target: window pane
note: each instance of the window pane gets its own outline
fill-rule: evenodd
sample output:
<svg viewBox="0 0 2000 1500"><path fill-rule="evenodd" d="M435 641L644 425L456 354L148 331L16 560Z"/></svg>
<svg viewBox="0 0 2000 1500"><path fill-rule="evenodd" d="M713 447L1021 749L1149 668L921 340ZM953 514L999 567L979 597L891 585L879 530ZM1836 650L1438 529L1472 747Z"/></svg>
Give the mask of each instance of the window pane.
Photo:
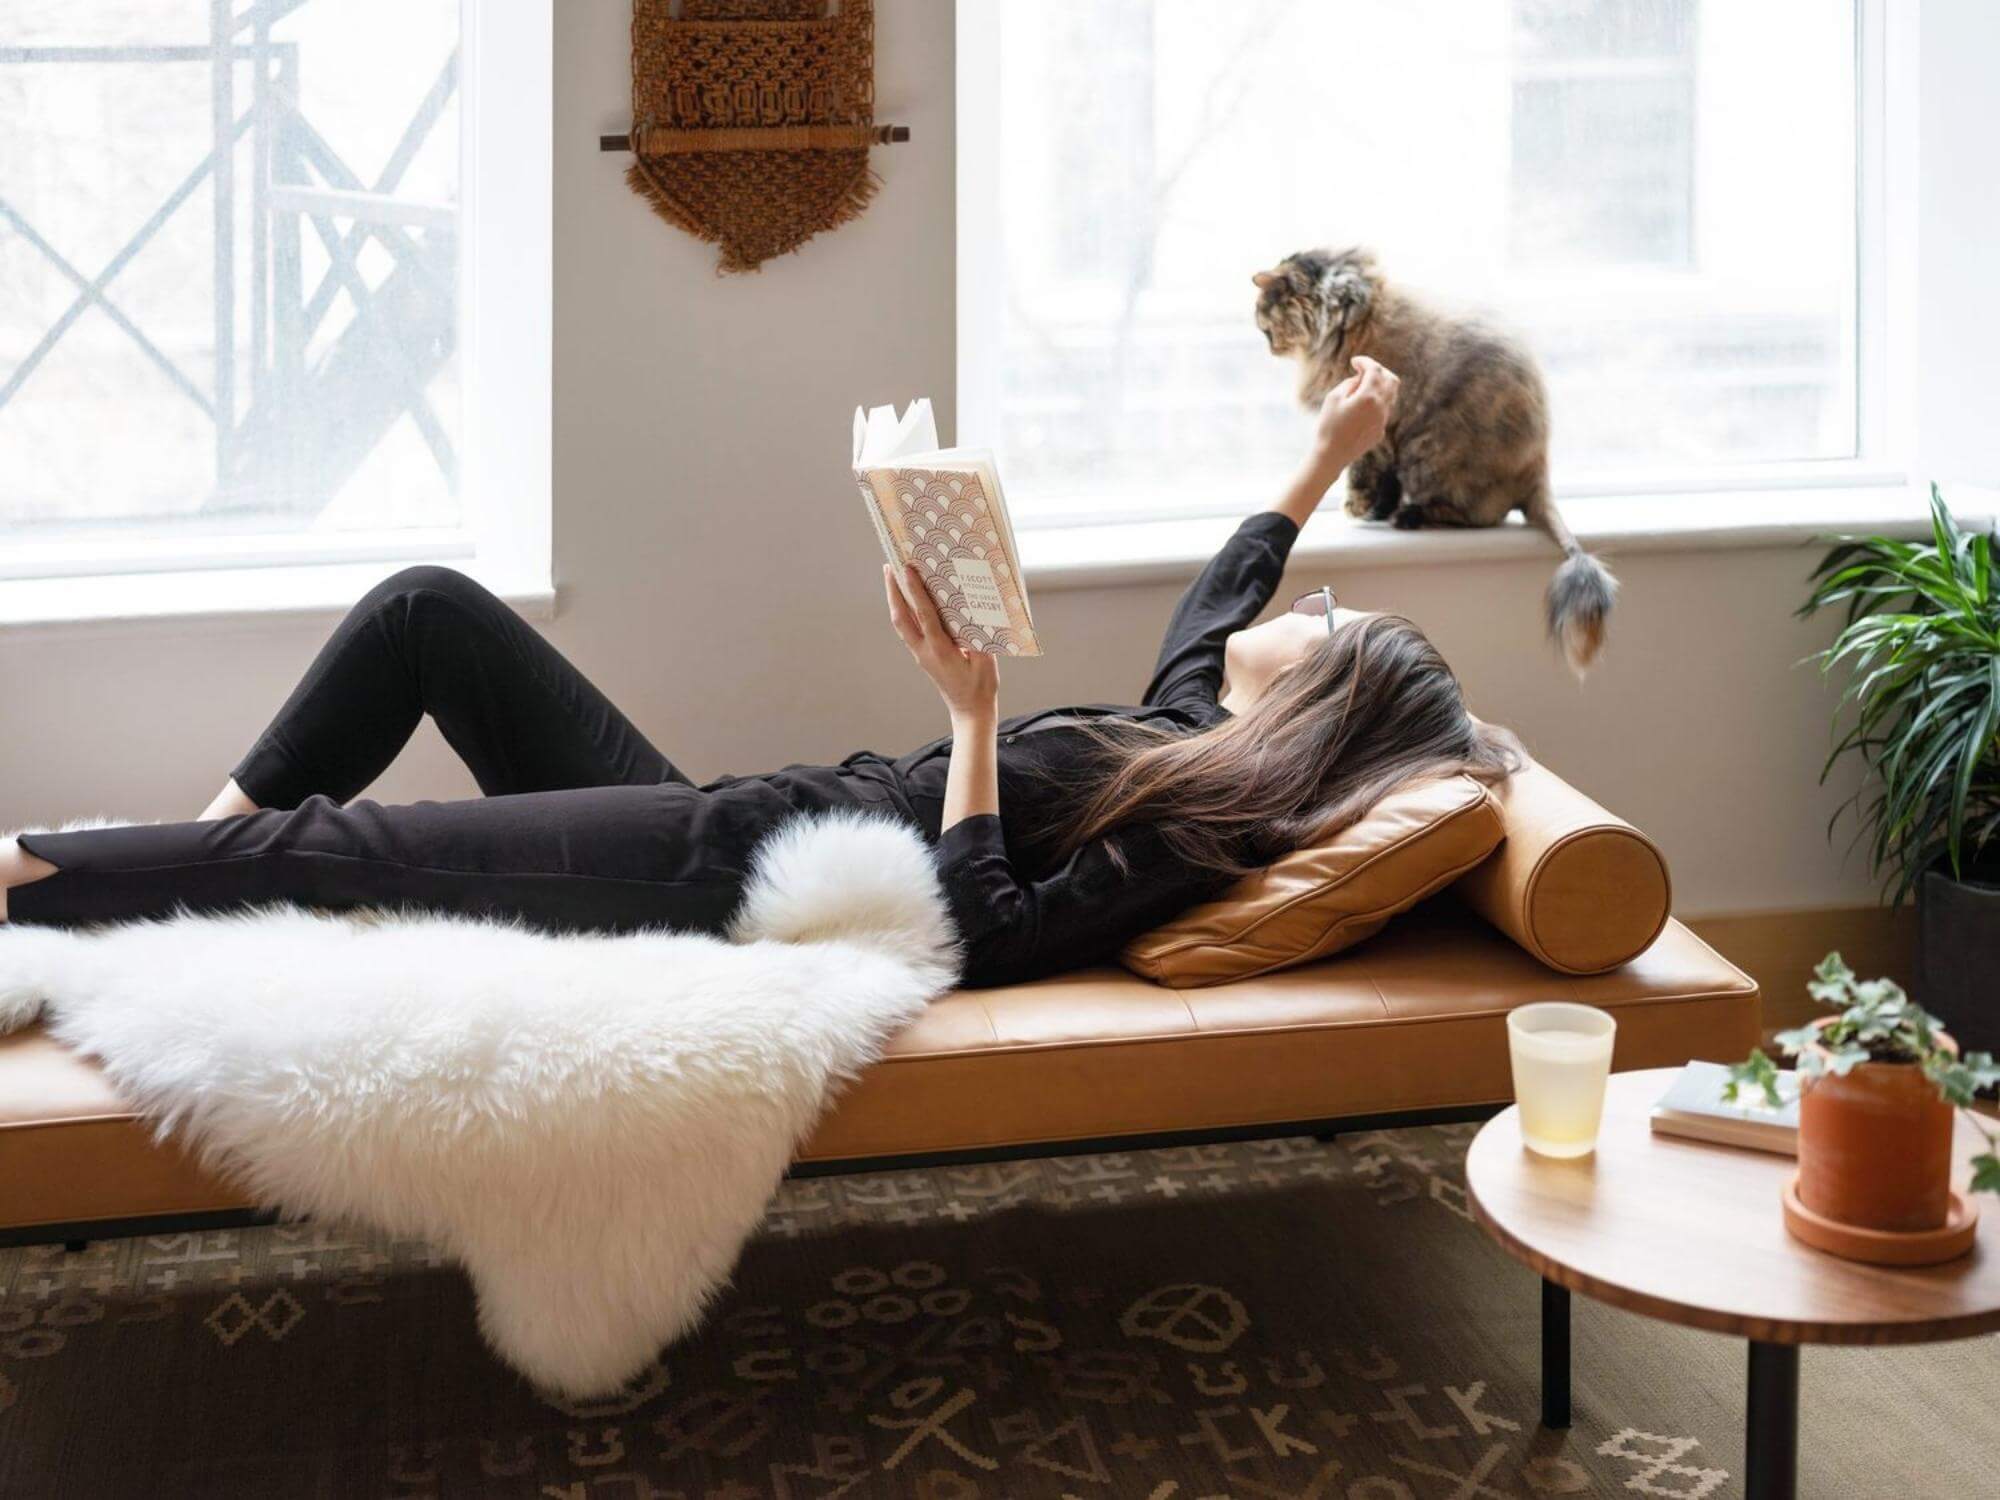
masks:
<svg viewBox="0 0 2000 1500"><path fill-rule="evenodd" d="M1369 244L1389 275L1446 306L1482 310L1527 338L1551 384L1556 483L1570 490L1748 464L1855 455L1855 23L1852 5L1815 0L1516 0L1467 7L1458 0L1237 0L1005 0L995 5L1000 44L997 191L1005 286L996 289L1000 348L962 350L963 359L999 362L998 432L967 432L1003 448L1012 500L1031 523L1123 513L1226 510L1287 471L1308 431L1291 364L1272 359L1253 323L1250 274L1301 248Z"/></svg>
<svg viewBox="0 0 2000 1500"><path fill-rule="evenodd" d="M103 538L108 548L136 539L223 532L285 534L455 524L460 405L458 360L458 0L97 0L11 0L0 62L0 540Z"/></svg>
<svg viewBox="0 0 2000 1500"><path fill-rule="evenodd" d="M1536 77L1519 79L1514 87L1510 189L1510 255L1520 265L1651 265L1687 267L1692 254L1694 133L1691 77L1682 69L1659 77Z"/></svg>

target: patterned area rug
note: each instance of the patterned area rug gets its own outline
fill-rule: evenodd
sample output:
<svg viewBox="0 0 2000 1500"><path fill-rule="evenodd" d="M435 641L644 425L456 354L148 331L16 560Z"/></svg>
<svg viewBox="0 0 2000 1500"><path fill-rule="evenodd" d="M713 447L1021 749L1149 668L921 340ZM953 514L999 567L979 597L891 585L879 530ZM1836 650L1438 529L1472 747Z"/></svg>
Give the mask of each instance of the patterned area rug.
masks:
<svg viewBox="0 0 2000 1500"><path fill-rule="evenodd" d="M311 1225L100 1243L74 1256L56 1248L0 1251L0 1494L45 1500L134 1496L521 1497L536 1500L1043 1500L1523 1500L1567 1495L1704 1497L1740 1495L1742 1345L1576 1301L1576 1426L1561 1435L1537 1428L1537 1283L1469 1222L1459 1167L1472 1127L1440 1128L871 1176L790 1184L701 1337L673 1349L621 1398L593 1405L551 1405L490 1359L480 1345L465 1282L424 1249ZM1911 1350L1806 1352L1803 1495L1817 1497L1988 1495L2000 1449L2000 1339Z"/></svg>

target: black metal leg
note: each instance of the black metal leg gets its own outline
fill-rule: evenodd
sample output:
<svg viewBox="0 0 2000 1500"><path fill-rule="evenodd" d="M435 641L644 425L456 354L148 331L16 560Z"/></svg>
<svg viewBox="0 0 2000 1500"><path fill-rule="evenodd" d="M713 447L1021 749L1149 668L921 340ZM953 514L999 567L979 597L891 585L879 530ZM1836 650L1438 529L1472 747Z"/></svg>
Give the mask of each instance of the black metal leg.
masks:
<svg viewBox="0 0 2000 1500"><path fill-rule="evenodd" d="M1752 1341L1749 1345L1745 1477L1746 1500L1794 1500L1797 1482L1797 1434L1800 1368L1799 1346Z"/></svg>
<svg viewBox="0 0 2000 1500"><path fill-rule="evenodd" d="M1541 1292L1541 1348L1542 1426L1552 1429L1567 1429L1571 1421L1571 1295L1568 1289L1544 1279Z"/></svg>

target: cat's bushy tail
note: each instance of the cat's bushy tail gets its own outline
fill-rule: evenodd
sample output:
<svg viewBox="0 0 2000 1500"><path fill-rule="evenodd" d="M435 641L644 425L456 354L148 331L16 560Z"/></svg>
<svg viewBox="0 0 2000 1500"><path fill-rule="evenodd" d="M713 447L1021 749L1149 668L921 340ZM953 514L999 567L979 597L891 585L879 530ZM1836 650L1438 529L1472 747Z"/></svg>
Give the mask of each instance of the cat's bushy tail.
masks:
<svg viewBox="0 0 2000 1500"><path fill-rule="evenodd" d="M1608 629L1608 619L1618 592L1618 581L1599 559L1583 550L1560 515L1545 488L1521 507L1528 522L1548 535L1565 553L1546 594L1548 628L1573 671L1581 678L1601 651Z"/></svg>

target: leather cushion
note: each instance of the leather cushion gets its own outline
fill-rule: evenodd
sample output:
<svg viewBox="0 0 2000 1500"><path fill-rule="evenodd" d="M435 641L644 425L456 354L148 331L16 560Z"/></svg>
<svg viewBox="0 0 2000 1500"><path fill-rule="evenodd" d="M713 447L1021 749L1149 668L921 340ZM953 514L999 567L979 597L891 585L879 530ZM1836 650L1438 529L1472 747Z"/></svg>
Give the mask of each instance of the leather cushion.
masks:
<svg viewBox="0 0 2000 1500"><path fill-rule="evenodd" d="M1612 814L1541 765L1532 761L1492 789L1506 827L1506 840L1495 855L1460 881L1458 889L1475 910L1547 966L1564 973L1583 975L1607 972L1646 952L1666 925L1671 907L1671 882L1666 861L1654 842L1630 824Z"/></svg>
<svg viewBox="0 0 2000 1500"><path fill-rule="evenodd" d="M1177 989L1210 986L1284 969L1332 955L1379 932L1390 919L1488 859L1504 834L1498 805L1484 784L1461 774L1403 789L1386 797L1357 822L1323 844L1288 854L1267 868L1243 878L1217 899L1195 906L1168 923L1129 942L1119 957L1127 969Z"/></svg>

